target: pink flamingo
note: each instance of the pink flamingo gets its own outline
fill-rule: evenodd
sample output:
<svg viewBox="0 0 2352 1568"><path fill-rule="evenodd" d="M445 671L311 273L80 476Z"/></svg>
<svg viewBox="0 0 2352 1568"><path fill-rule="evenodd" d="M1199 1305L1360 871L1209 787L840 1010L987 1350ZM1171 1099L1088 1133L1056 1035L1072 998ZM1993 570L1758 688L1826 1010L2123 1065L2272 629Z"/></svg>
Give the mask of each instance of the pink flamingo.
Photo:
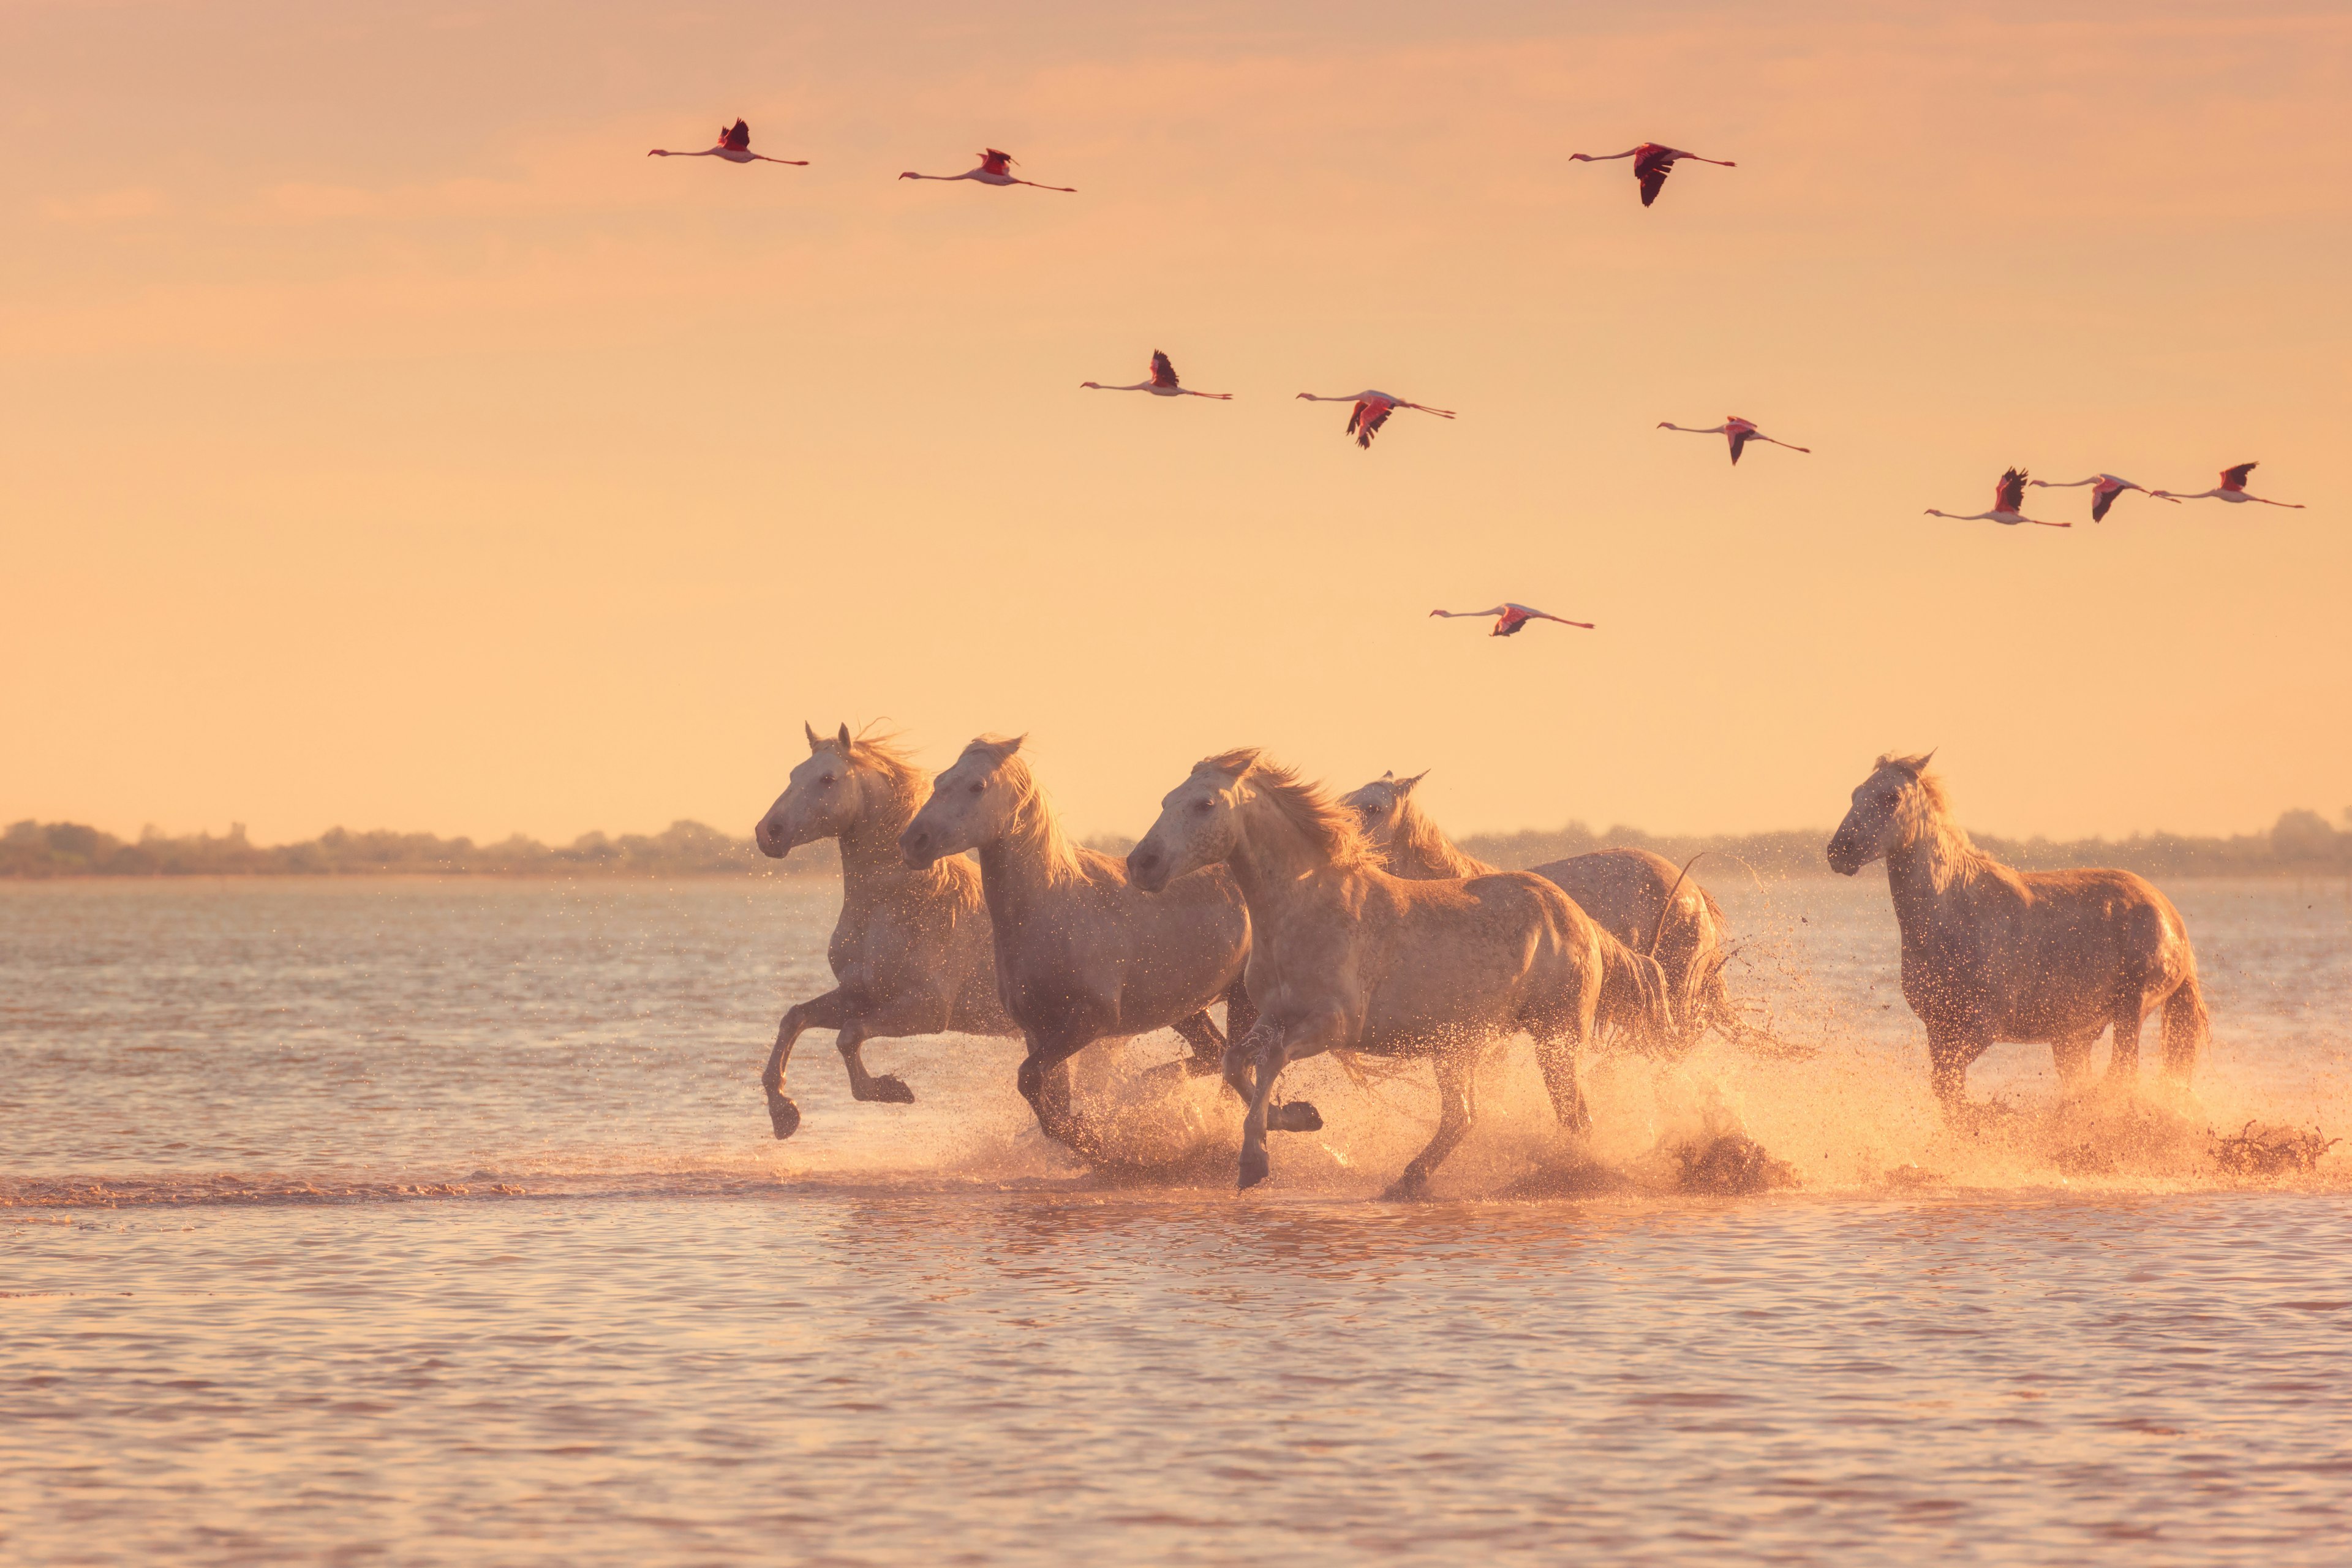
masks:
<svg viewBox="0 0 2352 1568"><path fill-rule="evenodd" d="M2304 503L2284 503L2251 495L2244 489L2248 476L2258 464L2251 461L2226 469L2221 474L2221 484L2214 489L2180 496L2160 489L2148 493L2164 499L2179 500L2192 499L2216 499L2233 503L2257 502L2297 510L2304 510Z"/></svg>
<svg viewBox="0 0 2352 1568"><path fill-rule="evenodd" d="M1653 204L1675 162L1685 158L1727 167L1737 167L1735 162L1710 159L1657 143L1645 142L1624 153L1605 155L1570 154L1570 161L1609 161L1629 157L1634 159L1633 172L1640 183L1643 205L1646 207Z"/></svg>
<svg viewBox="0 0 2352 1568"><path fill-rule="evenodd" d="M1801 452L1810 453L1810 449L1764 436L1752 422L1737 416L1729 416L1725 425L1714 427L1685 427L1668 422L1660 422L1658 427L1685 433L1722 434L1727 437L1732 464L1737 465L1746 444L1752 439L1780 446Z"/></svg>
<svg viewBox="0 0 2352 1568"><path fill-rule="evenodd" d="M1425 412L1448 419L1456 418L1456 413L1413 403L1379 391L1367 390L1354 395L1325 396L1306 393L1297 395L1299 400L1348 402L1355 405L1346 431L1354 437L1359 447L1369 449L1374 435L1384 424L1395 409L1403 408Z"/></svg>
<svg viewBox="0 0 2352 1568"><path fill-rule="evenodd" d="M806 160L787 160L754 153L749 150L750 132L747 121L740 117L731 127L722 128L716 144L708 149L692 152L675 152L659 149L650 150L648 156L715 156L738 164L761 161L797 166L807 166Z"/></svg>
<svg viewBox="0 0 2352 1568"><path fill-rule="evenodd" d="M1089 381L1081 384L1082 389L1139 391L1164 397L1186 395L1231 401L1232 394L1209 394L1181 387L1176 371L1165 353L1154 350L1151 360L1151 375L1148 381L1129 385L1109 386Z"/></svg>
<svg viewBox="0 0 2352 1568"><path fill-rule="evenodd" d="M2095 522L2102 521L2119 495L2126 491L2137 491L2178 502L2178 498L2152 491L2112 474L2100 473L2080 481L2056 482L2035 479L2029 482L2036 488L2078 488L2085 485L2095 487L2091 516Z"/></svg>
<svg viewBox="0 0 2352 1568"><path fill-rule="evenodd" d="M2025 517L2021 512L2023 490L2028 481L2026 470L2013 467L2006 470L1997 484L1995 508L1985 512L1967 515L1947 513L1936 509L1927 509L1925 514L1963 521L1990 520L2011 527L2025 523L2061 528L2071 528L2071 522L2048 522Z"/></svg>
<svg viewBox="0 0 2352 1568"><path fill-rule="evenodd" d="M997 186L1027 185L1038 189L1075 194L1075 188L1045 185L1012 175L1008 170L1014 161L1010 154L999 150L988 149L980 154L981 162L975 168L955 175L937 176L910 172L901 173L899 179L950 181L969 180Z"/></svg>
<svg viewBox="0 0 2352 1568"><path fill-rule="evenodd" d="M1438 609L1431 611L1432 617L1498 617L1490 633L1490 637L1510 637L1518 632L1532 619L1544 619L1584 629L1595 629L1594 624L1572 621L1515 603L1507 603L1488 609L1473 612L1458 612Z"/></svg>

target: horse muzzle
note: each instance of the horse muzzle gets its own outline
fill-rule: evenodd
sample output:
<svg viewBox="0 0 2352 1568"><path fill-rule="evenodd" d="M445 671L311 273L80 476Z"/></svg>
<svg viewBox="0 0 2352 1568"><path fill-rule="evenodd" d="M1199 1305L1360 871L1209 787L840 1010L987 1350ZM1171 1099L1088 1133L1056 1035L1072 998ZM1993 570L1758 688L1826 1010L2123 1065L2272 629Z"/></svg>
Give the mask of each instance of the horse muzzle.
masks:
<svg viewBox="0 0 2352 1568"><path fill-rule="evenodd" d="M1130 883L1144 893L1155 893L1163 890L1169 881L1170 860L1160 849L1147 845L1138 845L1128 856L1126 864Z"/></svg>

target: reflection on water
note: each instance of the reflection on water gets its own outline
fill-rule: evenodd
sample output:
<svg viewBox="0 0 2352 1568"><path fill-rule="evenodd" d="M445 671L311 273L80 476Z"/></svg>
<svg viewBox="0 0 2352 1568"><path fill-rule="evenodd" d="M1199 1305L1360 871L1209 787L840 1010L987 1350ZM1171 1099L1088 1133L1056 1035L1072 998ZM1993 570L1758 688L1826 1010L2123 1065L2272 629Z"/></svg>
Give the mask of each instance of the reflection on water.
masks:
<svg viewBox="0 0 2352 1568"><path fill-rule="evenodd" d="M1420 1074L1359 1087L1328 1063L1300 1073L1331 1128L1276 1143L1276 1182L1244 1199L1229 1191L1230 1109L1198 1085L1209 1174L1111 1186L1072 1168L1027 1129L1005 1041L873 1042L867 1059L915 1085L915 1107L852 1103L826 1041L804 1040L793 1080L807 1121L790 1144L769 1140L755 1075L782 1004L822 987L826 886L333 883L6 888L0 902L0 1556L34 1561L1069 1561L1202 1562L1593 1553L1631 1560L2334 1561L2346 1537L2352 1218L2344 1147L2305 1173L2249 1176L2216 1163L2212 1140L2250 1120L2352 1131L2352 914L2340 886L2178 884L2212 998L2217 1043L2193 1092L2057 1109L2046 1050L1999 1047L1973 1076L1983 1125L1949 1133L1927 1104L1916 1025L1900 1004L1883 883L1717 889L1748 945L1738 981L1811 1060L1763 1063L1712 1048L1675 1072L1613 1058L1591 1065L1598 1159L1626 1179L1606 1196L1503 1201L1563 1159L1523 1048L1500 1054L1486 1089L1496 1113L1420 1207L1366 1202L1425 1133L1431 1095ZM1673 1196L1658 1151L1683 1129L1738 1127L1798 1170L1798 1189L1746 1200ZM1105 1053L1103 1093L1178 1049L1171 1037Z"/></svg>

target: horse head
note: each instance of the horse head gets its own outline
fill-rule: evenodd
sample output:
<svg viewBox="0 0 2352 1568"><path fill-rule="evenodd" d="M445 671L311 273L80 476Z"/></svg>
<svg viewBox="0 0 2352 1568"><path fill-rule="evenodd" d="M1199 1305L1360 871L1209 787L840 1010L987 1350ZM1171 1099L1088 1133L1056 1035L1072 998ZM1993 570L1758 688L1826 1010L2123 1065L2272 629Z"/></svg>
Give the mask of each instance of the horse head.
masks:
<svg viewBox="0 0 2352 1568"><path fill-rule="evenodd" d="M1886 753L1878 759L1871 774L1853 791L1851 808L1827 847L1826 857L1832 870L1849 877L1916 837L1934 807L1925 773L1933 752L1910 758Z"/></svg>
<svg viewBox="0 0 2352 1568"><path fill-rule="evenodd" d="M1358 815L1364 835L1376 849L1386 855L1405 813L1408 796L1427 772L1399 780L1391 771L1342 797L1341 803Z"/></svg>
<svg viewBox="0 0 2352 1568"><path fill-rule="evenodd" d="M835 736L822 737L803 721L811 755L791 772L785 790L755 826L754 837L760 851L770 858L782 858L794 847L824 838L837 837L854 826L872 805L878 781L858 754L858 745L845 723Z"/></svg>
<svg viewBox="0 0 2352 1568"><path fill-rule="evenodd" d="M1238 839L1238 814L1244 796L1244 780L1260 754L1255 748L1226 752L1198 763L1185 780L1163 798L1161 812L1143 838L1132 848L1126 861L1130 880L1139 890L1157 893L1179 878L1202 867L1222 862L1231 854Z"/></svg>
<svg viewBox="0 0 2352 1568"><path fill-rule="evenodd" d="M899 837L900 849L908 865L919 870L952 855L978 848L1003 837L1028 793L1025 766L1008 768L1026 738L982 736L971 742L955 763L934 780L929 795Z"/></svg>

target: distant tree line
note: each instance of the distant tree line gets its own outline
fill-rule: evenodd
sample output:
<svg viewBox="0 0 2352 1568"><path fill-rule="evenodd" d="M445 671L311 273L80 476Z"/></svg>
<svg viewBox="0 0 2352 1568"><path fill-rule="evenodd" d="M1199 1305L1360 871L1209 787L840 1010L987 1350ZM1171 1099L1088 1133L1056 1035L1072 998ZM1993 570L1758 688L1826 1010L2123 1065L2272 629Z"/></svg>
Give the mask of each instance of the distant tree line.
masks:
<svg viewBox="0 0 2352 1568"><path fill-rule="evenodd" d="M0 877L232 875L425 874L644 876L834 873L839 868L835 847L828 840L803 847L781 863L761 856L751 842L692 821L679 820L659 835L585 834L566 846L551 847L518 834L493 844L387 831L352 832L340 826L305 842L267 847L253 845L239 824L224 836L170 837L150 828L132 843L81 824L27 822L12 824L0 839Z"/></svg>
<svg viewBox="0 0 2352 1568"><path fill-rule="evenodd" d="M551 847L520 835L483 846L463 837L336 828L305 842L268 847L251 844L240 824L224 836L168 837L151 828L131 842L82 824L24 821L11 825L0 839L0 877L386 874L550 876L803 875L837 873L838 855L830 840L803 846L782 863L761 857L752 842L683 819L658 835L584 835L566 846ZM2347 808L2341 830L2311 810L2289 810L2265 833L2211 838L2160 833L2119 839L2012 839L1977 834L1977 844L2003 861L2027 870L2092 865L2119 867L2159 879L2200 876L2352 875L2352 808ZM1646 847L1678 864L1703 850L1715 861L1746 865L1768 879L1824 875L1828 828L1734 836L1658 836L1619 825L1598 834L1579 821L1556 830L1469 836L1460 842L1468 852L1507 868L1532 866L1611 846ZM1122 855L1134 841L1114 834L1087 840L1095 847Z"/></svg>

